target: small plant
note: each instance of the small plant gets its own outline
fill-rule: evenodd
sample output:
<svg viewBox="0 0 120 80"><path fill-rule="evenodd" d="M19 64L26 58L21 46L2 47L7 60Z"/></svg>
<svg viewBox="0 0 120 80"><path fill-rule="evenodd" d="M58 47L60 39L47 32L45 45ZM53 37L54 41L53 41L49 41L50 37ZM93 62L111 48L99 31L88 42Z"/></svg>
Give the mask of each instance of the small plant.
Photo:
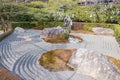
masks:
<svg viewBox="0 0 120 80"><path fill-rule="evenodd" d="M70 33L63 32L60 34L60 38L63 39L68 39L70 35L68 34Z"/></svg>

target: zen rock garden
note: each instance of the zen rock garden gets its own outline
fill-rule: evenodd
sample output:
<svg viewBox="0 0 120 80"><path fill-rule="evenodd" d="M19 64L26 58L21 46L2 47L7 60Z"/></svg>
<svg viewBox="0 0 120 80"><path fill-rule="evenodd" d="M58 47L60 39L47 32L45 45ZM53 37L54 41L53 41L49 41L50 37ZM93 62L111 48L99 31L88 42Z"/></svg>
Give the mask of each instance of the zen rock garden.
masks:
<svg viewBox="0 0 120 80"><path fill-rule="evenodd" d="M119 0L61 0L6 0L0 0L0 80L120 80L120 5Z"/></svg>
<svg viewBox="0 0 120 80"><path fill-rule="evenodd" d="M109 34L109 36L105 35L104 36L102 31L100 34L100 30L104 28L93 28L93 30L96 34L97 35L92 34L74 33L69 33L69 30L71 30L71 27L68 29L60 27L46 28L42 30L38 30L28 29L26 30L22 28L18 27L15 28L12 34L11 34L6 38L0 42L0 53L1 57L0 60L1 60L0 64L10 71L17 75L23 80L75 80L120 80L120 65L119 67L120 61L117 59L120 59L120 54L119 56L120 49L116 40L114 36L111 36L114 34L111 30L107 29L103 30L105 34ZM66 34L66 36L61 36L61 34ZM68 42L63 41L68 39ZM46 39L50 40L52 41L46 41L48 40Z"/></svg>

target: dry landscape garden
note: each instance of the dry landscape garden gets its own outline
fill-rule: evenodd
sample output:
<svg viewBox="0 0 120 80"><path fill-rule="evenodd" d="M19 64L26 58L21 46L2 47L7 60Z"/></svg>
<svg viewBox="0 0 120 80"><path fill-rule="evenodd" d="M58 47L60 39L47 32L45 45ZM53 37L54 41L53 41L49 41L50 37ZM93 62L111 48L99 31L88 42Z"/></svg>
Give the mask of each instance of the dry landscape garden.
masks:
<svg viewBox="0 0 120 80"><path fill-rule="evenodd" d="M120 0L0 0L0 80L120 80Z"/></svg>

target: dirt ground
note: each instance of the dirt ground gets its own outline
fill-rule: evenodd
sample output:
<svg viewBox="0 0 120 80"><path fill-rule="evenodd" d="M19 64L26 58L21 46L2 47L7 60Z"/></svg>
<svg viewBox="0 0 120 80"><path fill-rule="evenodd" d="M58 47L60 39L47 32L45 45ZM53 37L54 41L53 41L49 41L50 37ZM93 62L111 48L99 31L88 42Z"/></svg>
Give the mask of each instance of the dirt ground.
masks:
<svg viewBox="0 0 120 80"><path fill-rule="evenodd" d="M110 56L108 56L108 59L112 61L116 66L117 64L117 66L120 70L120 60L114 58Z"/></svg>
<svg viewBox="0 0 120 80"><path fill-rule="evenodd" d="M7 70L1 67L0 68L0 80L19 80L21 79L11 73Z"/></svg>

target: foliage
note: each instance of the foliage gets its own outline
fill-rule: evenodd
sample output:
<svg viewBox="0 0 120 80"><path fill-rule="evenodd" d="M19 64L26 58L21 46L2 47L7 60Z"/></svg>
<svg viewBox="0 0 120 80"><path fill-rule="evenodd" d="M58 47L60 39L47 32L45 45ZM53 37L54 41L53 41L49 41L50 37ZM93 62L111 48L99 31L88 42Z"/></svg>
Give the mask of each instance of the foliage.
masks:
<svg viewBox="0 0 120 80"><path fill-rule="evenodd" d="M34 2L27 3L26 6L34 8L43 8L47 5L46 4L40 1L32 1Z"/></svg>
<svg viewBox="0 0 120 80"><path fill-rule="evenodd" d="M28 28L26 29L38 26L38 23L36 22L13 22L11 23L13 28L17 27Z"/></svg>
<svg viewBox="0 0 120 80"><path fill-rule="evenodd" d="M27 8L25 6L21 5L14 4L10 3L3 3L3 5L0 9L1 15L4 21L8 21L9 22L15 20L17 18L15 16L19 14L24 14L25 12L26 10L27 12Z"/></svg>
<svg viewBox="0 0 120 80"><path fill-rule="evenodd" d="M16 18L12 20L14 21L34 21L35 20L33 16L33 15L25 13L23 14L18 14L14 17Z"/></svg>
<svg viewBox="0 0 120 80"><path fill-rule="evenodd" d="M118 21L120 18L120 8L117 8L120 6L113 6L115 5L111 6L97 5L99 6L90 5L92 6L76 6L72 8L73 9L69 11L71 12L65 12L68 14L72 15L73 14L74 15L73 20L75 21L90 22L99 22L102 23L100 22L114 23L118 23Z"/></svg>
<svg viewBox="0 0 120 80"><path fill-rule="evenodd" d="M92 31L92 28L97 26L96 25L95 23L83 23L84 26L83 27L84 30L87 30Z"/></svg>
<svg viewBox="0 0 120 80"><path fill-rule="evenodd" d="M114 29L116 38L119 44L120 44L120 25L114 25Z"/></svg>
<svg viewBox="0 0 120 80"><path fill-rule="evenodd" d="M120 20L119 18L118 23L120 26Z"/></svg>
<svg viewBox="0 0 120 80"><path fill-rule="evenodd" d="M67 13L67 14L71 15L72 20L75 21L88 22L90 22L89 11L91 11L92 8L91 7L83 6L76 6L72 8L73 9L69 11L71 12Z"/></svg>
<svg viewBox="0 0 120 80"><path fill-rule="evenodd" d="M57 22L51 21L53 22L41 22L37 23L41 26L48 27L55 27L59 26L63 27L64 26L63 22Z"/></svg>
<svg viewBox="0 0 120 80"><path fill-rule="evenodd" d="M74 1L74 3L70 2L72 1L65 2L63 1L62 3L62 1L54 3L54 0L52 3L52 0L48 2L47 6L39 9L39 8L32 7L30 8L29 9L28 13L33 14L36 19L36 20L40 22L41 21L62 21L66 15L66 14L70 16L71 17L73 21L89 22L98 22L102 23L100 22L114 23L118 23L118 20L120 19L119 15L120 17L120 9L118 7L120 6L114 6L114 5L111 7L107 6L106 8L104 5L94 6L95 5L89 6L77 6ZM36 5L38 4L33 4ZM51 4L53 5L50 5ZM68 5L65 5L66 4Z"/></svg>
<svg viewBox="0 0 120 80"><path fill-rule="evenodd" d="M6 15L13 16L19 13L20 14L22 14L24 10L25 12L26 8L22 5L10 4L4 4L4 5L0 10L1 14L5 15L6 17Z"/></svg>
<svg viewBox="0 0 120 80"><path fill-rule="evenodd" d="M60 34L60 38L63 39L68 39L70 35L69 33L63 32Z"/></svg>
<svg viewBox="0 0 120 80"><path fill-rule="evenodd" d="M34 1L28 0L31 2L24 4L22 3L18 5L19 4L11 3L4 3L4 6L1 6L0 9L1 14L4 18L5 19L9 21L17 21L21 22L26 21L31 21L29 22L35 21L41 24L46 27L52 27L59 26L55 24L59 24L56 22L60 22L63 21L64 17L67 15L69 15L72 19L74 23L74 21L81 22L94 22L105 23L103 22L110 23L119 23L120 19L120 5L118 4L110 6L101 5L95 6L96 5L86 6L78 6L77 4L78 0L56 0L58 1L50 0L46 0L45 2L42 0L38 1ZM54 24L53 22L54 20ZM49 23L50 22L52 23Z"/></svg>
<svg viewBox="0 0 120 80"><path fill-rule="evenodd" d="M15 12L22 11L26 9L25 6L21 5L14 4L10 3L11 4L5 3L4 2L4 6L1 8L1 12Z"/></svg>

